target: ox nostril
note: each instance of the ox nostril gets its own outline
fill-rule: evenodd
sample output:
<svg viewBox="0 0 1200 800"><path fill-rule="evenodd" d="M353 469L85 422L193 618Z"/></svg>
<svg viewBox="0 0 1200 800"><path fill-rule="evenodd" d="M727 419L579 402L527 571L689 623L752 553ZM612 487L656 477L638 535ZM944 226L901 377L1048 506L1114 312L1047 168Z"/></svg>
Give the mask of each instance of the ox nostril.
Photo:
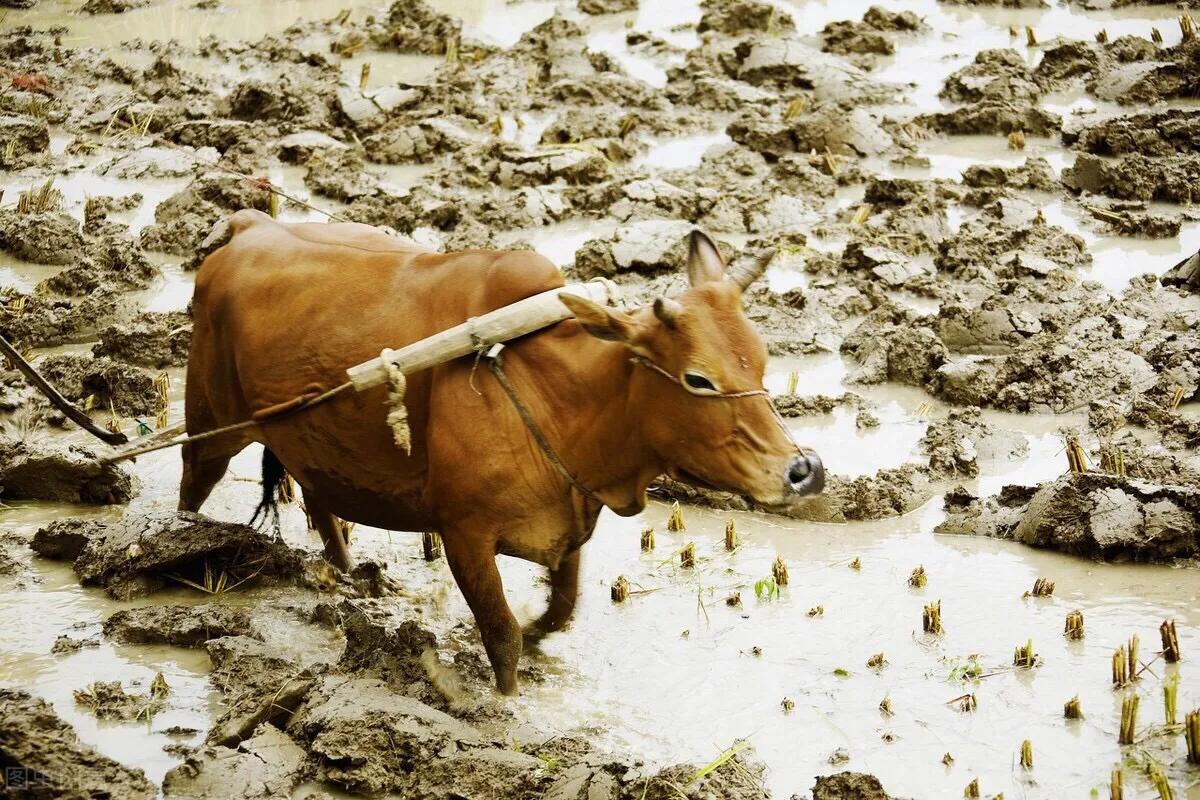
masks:
<svg viewBox="0 0 1200 800"><path fill-rule="evenodd" d="M823 490L825 482L824 469L820 458L814 453L809 452L796 457L789 465L786 477L787 487L791 493L799 495L811 495L819 493Z"/></svg>

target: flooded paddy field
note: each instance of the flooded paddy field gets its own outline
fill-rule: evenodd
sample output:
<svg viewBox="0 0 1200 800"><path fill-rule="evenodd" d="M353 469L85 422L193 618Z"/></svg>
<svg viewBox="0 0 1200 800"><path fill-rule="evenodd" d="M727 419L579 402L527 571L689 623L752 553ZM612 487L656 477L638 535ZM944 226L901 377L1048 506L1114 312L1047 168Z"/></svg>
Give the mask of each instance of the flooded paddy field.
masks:
<svg viewBox="0 0 1200 800"><path fill-rule="evenodd" d="M175 514L181 466L177 449L106 466L107 447L64 420L12 369L0 373L0 764L14 796L212 797L777 798L1108 797L1117 771L1127 798L1200 796L1186 729L1200 702L1200 570L1200 262L1200 86L1200 46L1185 8L1137 2L915 3L604 0L433 2L114 0L0 0L0 330L71 400L131 436L182 421L194 273L213 225L243 207L291 221L360 220L437 249L533 249L560 265L568 280L613 279L631 307L683 289L687 234L696 225L725 245L732 264L776 250L765 278L744 292L744 306L772 354L765 383L795 439L823 456L827 491L780 516L734 496L660 479L644 512L624 518L605 510L583 555L575 619L521 658L519 698L499 696L471 614L442 556L426 561L421 534L353 527L351 574L325 565L299 496L281 505L281 537L245 526L260 497L260 446L242 451L197 518ZM546 606L545 569L500 556L506 596L523 624ZM1079 611L1084 635L1064 635Z"/></svg>

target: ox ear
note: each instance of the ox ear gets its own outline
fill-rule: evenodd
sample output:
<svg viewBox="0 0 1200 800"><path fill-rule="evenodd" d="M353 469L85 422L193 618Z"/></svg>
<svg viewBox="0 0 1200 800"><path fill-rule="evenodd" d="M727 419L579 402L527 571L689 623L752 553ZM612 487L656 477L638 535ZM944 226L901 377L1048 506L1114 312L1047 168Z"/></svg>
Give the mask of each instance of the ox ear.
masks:
<svg viewBox="0 0 1200 800"><path fill-rule="evenodd" d="M637 339L640 332L640 325L628 314L621 310L607 307L568 293L560 293L559 298L574 315L584 329L591 335L604 340L620 342L632 346Z"/></svg>
<svg viewBox="0 0 1200 800"><path fill-rule="evenodd" d="M707 235L695 228L691 233L689 239L689 251L687 269L690 286L696 287L704 283L721 281L724 277L726 266L715 243Z"/></svg>
<svg viewBox="0 0 1200 800"><path fill-rule="evenodd" d="M695 228L691 233L689 239L689 250L687 268L690 286L695 287L708 282L717 282L724 278L726 267L725 263L715 243L706 234Z"/></svg>

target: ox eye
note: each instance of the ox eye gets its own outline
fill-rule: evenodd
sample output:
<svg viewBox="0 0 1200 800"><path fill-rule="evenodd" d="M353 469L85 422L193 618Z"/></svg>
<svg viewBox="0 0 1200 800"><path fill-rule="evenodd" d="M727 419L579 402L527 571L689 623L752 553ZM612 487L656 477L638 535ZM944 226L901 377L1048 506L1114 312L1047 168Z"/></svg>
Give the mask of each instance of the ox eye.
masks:
<svg viewBox="0 0 1200 800"><path fill-rule="evenodd" d="M708 378L701 374L696 372L686 372L683 377L685 385L688 389L698 393L717 393L716 387Z"/></svg>

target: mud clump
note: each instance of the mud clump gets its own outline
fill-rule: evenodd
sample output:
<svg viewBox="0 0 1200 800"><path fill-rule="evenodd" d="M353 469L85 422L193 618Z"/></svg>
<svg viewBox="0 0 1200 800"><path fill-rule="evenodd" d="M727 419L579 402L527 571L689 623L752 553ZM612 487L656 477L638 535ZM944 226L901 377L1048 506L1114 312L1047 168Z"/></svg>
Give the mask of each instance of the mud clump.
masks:
<svg viewBox="0 0 1200 800"><path fill-rule="evenodd" d="M270 191L261 183L212 172L199 177L181 191L161 202L155 210L155 223L145 228L141 234L141 245L148 250L190 256L196 251L217 222L238 210L251 208L265 212L269 210Z"/></svg>
<svg viewBox="0 0 1200 800"><path fill-rule="evenodd" d="M56 521L36 532L32 545L35 551L48 557L71 552L80 535L88 540L74 559L74 569L82 584L102 586L113 598L127 600L155 592L172 580L200 585L212 591L223 578L222 589L250 581L293 583L303 578L305 555L263 533L244 525L220 522L189 512L158 512L143 515L129 514L117 522L101 526L92 521L67 518Z"/></svg>
<svg viewBox="0 0 1200 800"><path fill-rule="evenodd" d="M755 32L790 32L796 30L792 17L771 4L757 0L705 0L700 4L703 12L697 27L697 32L714 31L730 35L738 35Z"/></svg>
<svg viewBox="0 0 1200 800"><path fill-rule="evenodd" d="M80 741L72 728L57 715L48 703L19 690L0 688L0 718L6 722L0 728L0 764L5 768L7 780L12 784L12 776L18 776L25 784L24 790L18 789L18 796L39 797L117 797L148 800L158 795L157 788L148 781L141 770L132 770L102 755Z"/></svg>
<svg viewBox="0 0 1200 800"><path fill-rule="evenodd" d="M765 771L764 765L756 759L749 748L741 748L722 764L699 779L695 777L703 772L701 767L689 764L672 765L661 770L652 777L632 783L621 796L622 800L633 800L644 797L648 800L667 800L681 797L680 786L687 787L684 797L691 799L708 798L715 800L748 800L765 797L766 793L762 785L762 777Z"/></svg>
<svg viewBox="0 0 1200 800"><path fill-rule="evenodd" d="M874 384L891 381L917 386L925 386L931 382L948 357L948 350L932 329L934 319L927 317L920 317L898 307L886 305L875 310L850 334L842 341L841 351L850 355L861 365L850 375L849 383Z"/></svg>
<svg viewBox="0 0 1200 800"><path fill-rule="evenodd" d="M1160 485L1099 473L1067 474L1036 489L1006 487L998 496L981 500L962 492L946 495L947 520L937 527L936 532L977 534L1015 540L1031 546L1111 561L1159 561L1193 557L1200 553L1200 490L1186 486Z"/></svg>
<svg viewBox="0 0 1200 800"><path fill-rule="evenodd" d="M686 263L689 237L692 226L688 223L676 220L647 220L619 228L609 240L596 239L586 242L576 254L574 270L582 278L607 277L626 272L657 273L678 271Z"/></svg>
<svg viewBox="0 0 1200 800"><path fill-rule="evenodd" d="M967 168L962 175L963 184L976 188L997 188L1024 189L1049 192L1057 191L1060 187L1058 178L1048 161L1042 156L1029 157L1021 167L1005 167L997 165L975 165Z"/></svg>
<svg viewBox="0 0 1200 800"><path fill-rule="evenodd" d="M11 169L17 167L27 155L45 153L49 147L49 130L46 121L20 115L0 114L0 141L13 143L10 148L0 148L0 167Z"/></svg>
<svg viewBox="0 0 1200 800"><path fill-rule="evenodd" d="M577 6L581 12L591 15L611 14L638 10L639 0L578 0Z"/></svg>
<svg viewBox="0 0 1200 800"><path fill-rule="evenodd" d="M848 56L863 55L892 55L895 51L895 43L884 33L901 32L915 32L927 28L915 14L909 11L892 13L878 6L871 6L865 14L861 22L846 20L831 22L822 30L823 40L823 50Z"/></svg>
<svg viewBox="0 0 1200 800"><path fill-rule="evenodd" d="M73 694L77 705L86 708L99 719L130 721L141 718L149 718L162 707L162 702L169 690L164 683L160 686L152 683L147 695L140 695L127 692L119 681L96 681L84 688L75 690Z"/></svg>
<svg viewBox="0 0 1200 800"><path fill-rule="evenodd" d="M78 10L82 13L91 15L106 14L120 14L135 8L149 5L149 0L87 0Z"/></svg>
<svg viewBox="0 0 1200 800"><path fill-rule="evenodd" d="M91 450L75 445L66 446L50 442L37 443L0 437L0 486L6 499L26 499L61 503L116 504L128 502L135 493L135 483L131 475L117 465L102 463Z"/></svg>
<svg viewBox="0 0 1200 800"><path fill-rule="evenodd" d="M948 77L939 95L943 99L965 103L985 101L995 101L1013 103L1034 103L1042 93L1020 54L1011 49L993 49L979 52L972 63L953 73Z"/></svg>
<svg viewBox="0 0 1200 800"><path fill-rule="evenodd" d="M1179 215L1168 215L1149 212L1144 203L1122 203L1103 206L1085 206L1085 210L1093 217L1103 223L1107 229L1120 235L1156 239L1175 238L1182 230L1183 218Z"/></svg>
<svg viewBox="0 0 1200 800"><path fill-rule="evenodd" d="M161 273L157 266L150 262L138 244L122 235L98 238L87 243L84 256L79 263L40 283L37 291L70 296L86 296L103 287L123 290L148 288Z"/></svg>
<svg viewBox="0 0 1200 800"><path fill-rule="evenodd" d="M377 39L377 44L385 44L403 52L412 52L430 55L444 55L450 42L457 45L461 37L461 22L453 16L436 12L423 0L401 0L390 7L386 21L386 33Z"/></svg>
<svg viewBox="0 0 1200 800"><path fill-rule="evenodd" d="M249 615L245 610L217 603L207 603L194 605L152 605L118 611L104 622L103 629L105 636L122 642L141 644L168 644L183 647L197 647L212 639L228 636L251 635L253 630Z"/></svg>
<svg viewBox="0 0 1200 800"><path fill-rule="evenodd" d="M1147 201L1157 200L1185 204L1192 203L1198 191L1193 189L1200 181L1200 154L1181 154L1159 157L1149 157L1138 154L1123 155L1113 160L1085 153L1078 156L1072 166L1063 170L1062 181L1067 187L1077 191L1084 191L1120 199Z"/></svg>
<svg viewBox="0 0 1200 800"><path fill-rule="evenodd" d="M1028 444L1022 436L1001 434L983 421L980 409L973 407L951 409L945 419L931 422L919 444L921 451L929 457L930 474L949 478L978 476L981 460L1009 460L1028 451Z"/></svg>
<svg viewBox="0 0 1200 800"><path fill-rule="evenodd" d="M881 519L907 514L928 502L933 495L928 468L920 465L907 464L897 468L881 470L872 476L859 476L852 479L836 475L829 478L822 495L803 499L787 512L787 516L818 522L842 522Z"/></svg>
<svg viewBox="0 0 1200 800"><path fill-rule="evenodd" d="M208 746L188 756L184 763L168 772L164 777L163 792L166 797L182 797L194 800L222 800L226 798L264 799L289 796L310 770L306 752L285 733L268 724L262 724L252 736L233 747Z"/></svg>
<svg viewBox="0 0 1200 800"><path fill-rule="evenodd" d="M130 315L133 301L113 286L103 285L88 296L71 299L54 297L38 294L23 294L0 289L0 304L15 312L17 303L22 305L21 313L0 313L0 333L18 347L47 347L75 342L95 331L96 327L123 319Z"/></svg>
<svg viewBox="0 0 1200 800"><path fill-rule="evenodd" d="M1010 277L1046 273L1056 268L1076 268L1090 266L1092 257L1083 238L1048 222L1030 203L1000 200L987 205L979 215L964 222L957 232L939 243L935 263L939 271L954 273L966 278L975 270L1005 273Z"/></svg>
<svg viewBox="0 0 1200 800"><path fill-rule="evenodd" d="M84 242L78 221L64 214L52 211L36 213L23 213L11 208L0 211L0 248L17 258L34 263L56 265L71 264L82 256Z"/></svg>
<svg viewBox="0 0 1200 800"><path fill-rule="evenodd" d="M873 775L849 772L848 771L833 775L818 776L812 791L812 800L893 800L884 790L879 780Z"/></svg>
<svg viewBox="0 0 1200 800"><path fill-rule="evenodd" d="M100 358L109 358L130 364L159 369L171 366L186 366L191 337L192 323L190 315L183 312L144 312L134 317L128 322L104 327L99 332L99 342L92 347L93 356Z"/></svg>
<svg viewBox="0 0 1200 800"><path fill-rule="evenodd" d="M1019 132L1037 136L1050 136L1058 133L1062 125L1061 116L1042 109L1032 102L1019 102L991 99L986 99L949 111L920 114L912 120L918 125L931 130L951 135L986 134L1007 134Z"/></svg>
<svg viewBox="0 0 1200 800"><path fill-rule="evenodd" d="M1063 142L1076 149L1097 155L1116 156L1136 153L1145 156L1171 156L1183 152L1200 152L1200 116L1191 111L1180 109L1166 109L1161 111L1112 118L1063 132Z"/></svg>
<svg viewBox="0 0 1200 800"><path fill-rule="evenodd" d="M445 789L436 789L440 782L451 778L459 795L468 796L493 790L506 797L534 796L544 781L540 776L541 761L529 755L494 747L478 730L412 698L399 694L379 679L342 676L319 677L309 695L288 724L288 732L302 741L317 761L317 778L352 792L371 795L392 792L415 798L445 796Z"/></svg>
<svg viewBox="0 0 1200 800"><path fill-rule="evenodd" d="M97 358L76 354L61 354L47 357L39 361L37 368L68 400L79 401L91 398L96 409L113 410L120 416L136 416L156 413L162 406L152 377L141 369L104 357Z"/></svg>
<svg viewBox="0 0 1200 800"><path fill-rule="evenodd" d="M1167 286L1189 287L1194 291L1200 292L1200 250L1197 253L1185 258L1175 265L1166 273L1161 278L1162 283Z"/></svg>

